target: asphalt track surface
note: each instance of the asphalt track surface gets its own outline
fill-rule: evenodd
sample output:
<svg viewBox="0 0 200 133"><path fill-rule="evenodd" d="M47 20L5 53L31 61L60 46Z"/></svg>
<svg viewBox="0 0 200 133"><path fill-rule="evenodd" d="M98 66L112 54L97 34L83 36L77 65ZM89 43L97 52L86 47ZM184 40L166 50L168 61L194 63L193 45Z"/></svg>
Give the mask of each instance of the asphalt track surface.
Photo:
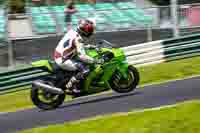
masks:
<svg viewBox="0 0 200 133"><path fill-rule="evenodd" d="M59 108L55 110L47 111L42 111L36 108L17 112L11 113L0 114L0 133L10 133L22 130L31 128L44 126L52 124L56 124L63 123L69 121L79 120L85 118L90 118L99 115L114 113L119 112L126 112L131 111L135 109L141 109L148 108L157 107L165 105L170 105L175 103L189 100L194 99L200 99L200 77L196 77L194 78L177 81L167 83L158 85L153 85L138 89L134 92L127 94L120 94L114 93L88 97L77 99L71 102L66 103Z"/></svg>

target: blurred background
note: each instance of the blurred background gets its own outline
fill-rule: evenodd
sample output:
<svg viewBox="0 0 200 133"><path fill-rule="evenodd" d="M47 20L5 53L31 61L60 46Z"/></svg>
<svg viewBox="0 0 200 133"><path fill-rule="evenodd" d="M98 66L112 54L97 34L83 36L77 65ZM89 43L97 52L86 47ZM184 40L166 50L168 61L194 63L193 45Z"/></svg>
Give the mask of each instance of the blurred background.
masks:
<svg viewBox="0 0 200 133"><path fill-rule="evenodd" d="M200 30L200 0L122 0L73 0L73 8L75 11L70 14L71 19L66 19L66 14L69 13L71 0L0 0L0 67L2 71L5 68L16 67L30 63L31 61L43 58L51 58L54 49L60 39L68 30L69 26L75 29L79 19L83 18L92 17L96 18L97 24L97 29L95 38L91 40L94 44L96 40L103 38L115 44L120 47L151 41L183 36L186 35L198 34Z"/></svg>

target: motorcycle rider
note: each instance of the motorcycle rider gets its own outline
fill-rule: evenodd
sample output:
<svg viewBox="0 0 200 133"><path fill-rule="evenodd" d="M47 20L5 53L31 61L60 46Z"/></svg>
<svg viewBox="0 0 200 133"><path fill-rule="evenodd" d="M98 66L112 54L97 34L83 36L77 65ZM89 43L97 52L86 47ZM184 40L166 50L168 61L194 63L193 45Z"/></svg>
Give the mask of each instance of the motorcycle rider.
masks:
<svg viewBox="0 0 200 133"><path fill-rule="evenodd" d="M80 80L85 78L89 72L90 71L86 64L84 63L103 63L103 61L104 60L100 59L97 60L87 55L86 56L85 47L94 48L96 47L92 45L85 45L85 43L94 33L96 25L95 20L96 19L87 18L89 19L80 20L77 27L77 31L75 31L72 29L67 32L61 40L55 50L54 57L56 63L63 69L69 71L74 71L78 70L78 73L74 76L71 77L71 78L66 85L66 88L71 90L75 93L79 93L81 91L74 87L73 88L73 84L80 81ZM77 57L79 58L74 58Z"/></svg>

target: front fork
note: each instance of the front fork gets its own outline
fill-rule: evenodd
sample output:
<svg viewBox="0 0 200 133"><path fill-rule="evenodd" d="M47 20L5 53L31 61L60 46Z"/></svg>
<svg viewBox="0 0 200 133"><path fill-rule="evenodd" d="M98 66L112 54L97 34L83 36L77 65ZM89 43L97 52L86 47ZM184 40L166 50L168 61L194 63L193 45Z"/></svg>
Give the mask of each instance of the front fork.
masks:
<svg viewBox="0 0 200 133"><path fill-rule="evenodd" d="M112 77L115 72L119 72L121 74L116 76L119 76L119 80L122 78L127 79L128 75L128 69L129 65L126 63L119 63L121 64L117 64L113 67L112 65L109 69L109 66L104 72L105 74L102 78L102 79L104 82L106 87L110 89L112 89L112 87L110 85L109 81L110 81Z"/></svg>

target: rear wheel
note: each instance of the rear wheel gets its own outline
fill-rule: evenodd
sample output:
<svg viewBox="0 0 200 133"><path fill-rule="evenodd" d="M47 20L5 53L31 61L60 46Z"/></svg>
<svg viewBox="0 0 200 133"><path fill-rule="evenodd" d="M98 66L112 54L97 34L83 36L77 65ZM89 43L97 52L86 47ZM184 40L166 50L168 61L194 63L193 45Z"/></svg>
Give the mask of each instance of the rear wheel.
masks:
<svg viewBox="0 0 200 133"><path fill-rule="evenodd" d="M113 75L111 79L113 79L110 82L111 88L115 91L119 93L127 93L133 91L139 83L139 73L135 67L131 66L129 66L128 69L128 76L125 80L122 76L120 72L116 71Z"/></svg>
<svg viewBox="0 0 200 133"><path fill-rule="evenodd" d="M53 109L58 107L59 106L63 103L65 98L65 94L59 94L61 95L56 94L53 94L40 88L40 87L33 85L32 84L31 95L31 99L34 104L35 105L39 108L45 110ZM40 80L39 82L46 83L44 84L53 85L51 86L55 85L50 81L44 81Z"/></svg>

